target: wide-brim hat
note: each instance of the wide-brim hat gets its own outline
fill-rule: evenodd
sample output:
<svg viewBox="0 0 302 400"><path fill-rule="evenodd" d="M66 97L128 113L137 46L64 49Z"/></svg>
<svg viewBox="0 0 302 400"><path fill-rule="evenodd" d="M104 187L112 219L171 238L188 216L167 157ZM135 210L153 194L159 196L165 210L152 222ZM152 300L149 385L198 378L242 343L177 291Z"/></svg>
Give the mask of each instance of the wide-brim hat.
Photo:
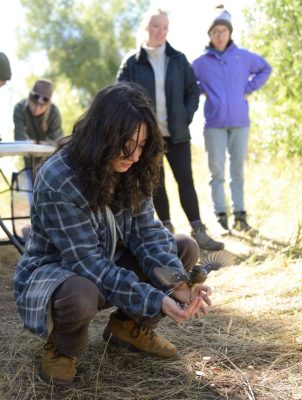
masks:
<svg viewBox="0 0 302 400"><path fill-rule="evenodd" d="M37 81L36 81L30 93L30 99L35 102L39 104L44 104L48 102L51 98L53 93L53 89L51 81L47 80L39 80Z"/></svg>

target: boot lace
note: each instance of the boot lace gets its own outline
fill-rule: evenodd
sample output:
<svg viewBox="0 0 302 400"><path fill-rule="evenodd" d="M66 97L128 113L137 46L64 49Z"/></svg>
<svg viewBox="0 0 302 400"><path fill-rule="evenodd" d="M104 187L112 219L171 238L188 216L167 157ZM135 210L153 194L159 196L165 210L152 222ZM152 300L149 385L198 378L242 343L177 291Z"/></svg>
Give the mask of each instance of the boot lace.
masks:
<svg viewBox="0 0 302 400"><path fill-rule="evenodd" d="M155 337L156 337L156 333L151 329L138 325L137 325L132 329L131 333L131 337L136 338L140 335L144 335L145 336L149 339L151 340L152 339Z"/></svg>

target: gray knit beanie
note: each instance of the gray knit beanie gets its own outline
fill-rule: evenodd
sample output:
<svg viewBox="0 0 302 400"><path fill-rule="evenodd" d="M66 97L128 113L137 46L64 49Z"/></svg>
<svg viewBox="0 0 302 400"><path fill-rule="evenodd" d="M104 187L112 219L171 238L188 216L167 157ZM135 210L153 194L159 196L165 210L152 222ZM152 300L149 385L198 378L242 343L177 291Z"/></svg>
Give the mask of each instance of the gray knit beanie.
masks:
<svg viewBox="0 0 302 400"><path fill-rule="evenodd" d="M221 12L220 12L212 22L210 27L208 31L208 35L212 29L217 25L223 25L227 27L232 34L233 28L231 20L231 15L228 11L224 10Z"/></svg>
<svg viewBox="0 0 302 400"><path fill-rule="evenodd" d="M10 80L12 75L11 70L10 63L6 55L2 52L0 52L0 79L1 81L5 81Z"/></svg>

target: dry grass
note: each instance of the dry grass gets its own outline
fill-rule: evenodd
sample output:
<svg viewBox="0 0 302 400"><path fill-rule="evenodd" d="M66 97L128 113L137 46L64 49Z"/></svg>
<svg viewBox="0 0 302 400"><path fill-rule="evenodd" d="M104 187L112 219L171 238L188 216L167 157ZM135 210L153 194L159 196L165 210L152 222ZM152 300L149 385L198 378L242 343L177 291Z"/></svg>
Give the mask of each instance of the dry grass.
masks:
<svg viewBox="0 0 302 400"><path fill-rule="evenodd" d="M98 315L91 325L88 351L79 358L78 373L75 383L67 389L45 384L39 377L38 373L43 342L23 329L14 305L10 280L18 255L12 247L0 247L0 369L0 399L11 400L43 399L64 400L182 400L186 399L195 400L302 400L302 314L301 237L299 232L284 241L282 227L292 210L287 210L284 203L284 216L274 221L274 230L254 238L244 237L225 237L227 249L238 256L236 264L221 271L214 272L209 276L208 283L213 289L213 306L208 316L200 320L193 320L178 327L166 318L160 325L158 332L171 340L179 349L178 358L172 361L161 360L125 350L112 348L102 341L101 334L110 310ZM259 212L266 221L270 213L265 214L266 205L271 200L264 198ZM185 223L179 222L179 229L187 230ZM260 195L257 191L257 204L260 208ZM209 211L207 219L213 221ZM204 191L204 187L200 186L197 190ZM205 209L210 208L205 200ZM291 221L293 228L296 221Z"/></svg>

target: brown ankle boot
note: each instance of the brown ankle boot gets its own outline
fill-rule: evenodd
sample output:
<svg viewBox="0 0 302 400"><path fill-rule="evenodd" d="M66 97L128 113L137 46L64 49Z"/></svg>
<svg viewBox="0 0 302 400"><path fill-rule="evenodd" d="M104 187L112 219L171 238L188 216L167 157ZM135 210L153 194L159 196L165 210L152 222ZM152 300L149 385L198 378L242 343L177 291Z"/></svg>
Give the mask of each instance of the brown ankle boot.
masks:
<svg viewBox="0 0 302 400"><path fill-rule="evenodd" d="M162 358L173 358L176 356L177 350L175 346L166 339L156 335L156 333L151 329L140 326L131 320L118 320L116 317L116 311L110 314L110 319L103 333L103 337L106 341L110 339L109 343L129 348L129 349L142 351Z"/></svg>
<svg viewBox="0 0 302 400"><path fill-rule="evenodd" d="M49 341L44 345L45 352L43 356L42 363L42 367L40 373L42 379L49 383L53 383L63 385L71 384L75 378L76 372L76 357L72 357L61 354L58 353L51 341Z"/></svg>

